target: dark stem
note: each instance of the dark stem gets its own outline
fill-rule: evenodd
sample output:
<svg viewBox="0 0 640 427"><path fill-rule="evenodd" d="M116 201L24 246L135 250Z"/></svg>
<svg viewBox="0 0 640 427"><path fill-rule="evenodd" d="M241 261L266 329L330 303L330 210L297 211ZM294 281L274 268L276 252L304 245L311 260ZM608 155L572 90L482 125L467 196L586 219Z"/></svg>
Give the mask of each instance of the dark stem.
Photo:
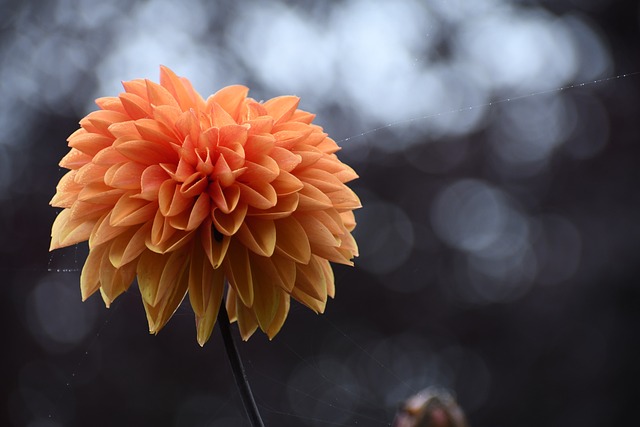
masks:
<svg viewBox="0 0 640 427"><path fill-rule="evenodd" d="M265 427L262 420L249 385L245 371L230 330L230 323L226 309L225 299L223 298L217 319L221 331L227 354L242 401L248 417L251 423L252 427Z"/></svg>

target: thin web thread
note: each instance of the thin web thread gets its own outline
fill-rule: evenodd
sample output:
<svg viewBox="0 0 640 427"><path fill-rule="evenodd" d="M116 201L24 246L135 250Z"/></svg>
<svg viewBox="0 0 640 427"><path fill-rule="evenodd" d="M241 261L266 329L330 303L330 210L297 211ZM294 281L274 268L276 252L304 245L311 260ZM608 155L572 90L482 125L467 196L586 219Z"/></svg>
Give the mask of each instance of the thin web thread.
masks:
<svg viewBox="0 0 640 427"><path fill-rule="evenodd" d="M627 73L586 82L577 83L552 89L543 90L501 99L485 103L453 109L442 112L419 116L390 123L375 128L337 141L338 144L392 127L400 125L428 119L441 116L469 111L479 108L488 107L509 102L546 94L554 93L567 90L604 83L615 80L639 75L640 71Z"/></svg>

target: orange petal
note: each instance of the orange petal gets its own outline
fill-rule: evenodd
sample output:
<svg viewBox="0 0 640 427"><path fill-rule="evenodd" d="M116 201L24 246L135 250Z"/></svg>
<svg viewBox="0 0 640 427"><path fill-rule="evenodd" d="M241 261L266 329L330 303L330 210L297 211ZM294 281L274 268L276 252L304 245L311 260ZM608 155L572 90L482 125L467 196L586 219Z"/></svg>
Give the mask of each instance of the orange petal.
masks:
<svg viewBox="0 0 640 427"><path fill-rule="evenodd" d="M246 247L233 240L229 244L228 254L223 263L226 275L230 284L234 288L243 304L249 307L253 306L254 294L248 251Z"/></svg>
<svg viewBox="0 0 640 427"><path fill-rule="evenodd" d="M175 151L168 146L155 142L138 139L126 141L115 140L114 146L119 153L131 160L146 165L152 165L162 163L177 163L179 160Z"/></svg>
<svg viewBox="0 0 640 427"><path fill-rule="evenodd" d="M233 117L219 104L211 97L208 98L206 104L206 110L208 113L211 120L211 125L221 128L221 127L231 125L237 125L237 123Z"/></svg>
<svg viewBox="0 0 640 427"><path fill-rule="evenodd" d="M145 82L147 91L147 98L150 104L157 106L164 105L169 105L174 107L179 108L179 104L169 91L164 87L156 83L146 79L145 78Z"/></svg>
<svg viewBox="0 0 640 427"><path fill-rule="evenodd" d="M117 97L102 97L95 100L96 105L100 108L104 110L115 111L127 115L127 113L121 102L121 100Z"/></svg>
<svg viewBox="0 0 640 427"><path fill-rule="evenodd" d="M263 135L250 134L247 138L244 148L246 153L246 158L253 161L256 161L261 158L270 154L275 147L275 138L270 134L261 134Z"/></svg>
<svg viewBox="0 0 640 427"><path fill-rule="evenodd" d="M109 247L108 255L110 263L117 268L134 260L139 255L140 255L145 248L143 239L142 241L142 245L137 255L123 262L125 252L139 230L139 228L134 227L130 227L127 231L113 240Z"/></svg>
<svg viewBox="0 0 640 427"><path fill-rule="evenodd" d="M189 269L189 294L190 302L196 316L197 340L202 347L211 334L221 302L224 288L224 274L221 268L214 270L202 251L198 250L194 250Z"/></svg>
<svg viewBox="0 0 640 427"><path fill-rule="evenodd" d="M165 216L174 216L191 207L194 202L193 198L185 197L181 194L178 184L172 180L166 180L159 189L158 200L160 212Z"/></svg>
<svg viewBox="0 0 640 427"><path fill-rule="evenodd" d="M113 145L102 150L94 156L92 162L99 165L107 166L111 166L117 164L130 162L130 160L117 151Z"/></svg>
<svg viewBox="0 0 640 427"><path fill-rule="evenodd" d="M216 207L226 214L231 213L238 205L240 198L240 189L236 184L225 188L221 187L220 182L214 180L209 186L208 192Z"/></svg>
<svg viewBox="0 0 640 427"><path fill-rule="evenodd" d="M114 137L109 130L109 126L113 124L130 120L128 115L121 112L105 110L98 110L90 113L80 123L84 127L89 123L98 132L106 136Z"/></svg>
<svg viewBox="0 0 640 427"><path fill-rule="evenodd" d="M158 246L169 240L177 230L171 226L168 218L164 217L160 211L157 211L153 223L151 233L148 240L149 243L154 246Z"/></svg>
<svg viewBox="0 0 640 427"><path fill-rule="evenodd" d="M267 210L263 210L252 208L248 211L247 216L255 217L266 220L274 220L284 218L290 216L297 208L299 200L299 195L295 193L279 197L276 206Z"/></svg>
<svg viewBox="0 0 640 427"><path fill-rule="evenodd" d="M110 221L110 225L117 227L131 226L148 222L153 219L158 208L157 203L131 197L128 195L123 195L114 206L111 213Z"/></svg>
<svg viewBox="0 0 640 427"><path fill-rule="evenodd" d="M61 179L56 188L56 193L50 201L50 205L57 207L67 208L72 206L78 197L78 193L82 190L82 186L75 182L75 176L78 172L73 170L66 173Z"/></svg>
<svg viewBox="0 0 640 427"><path fill-rule="evenodd" d="M300 197L298 207L298 211L314 211L327 209L333 207L333 204L330 198L324 193L309 183L303 183L303 188L298 193Z"/></svg>
<svg viewBox="0 0 640 427"><path fill-rule="evenodd" d="M119 268L114 267L109 260L109 250L105 250L101 260L100 269L100 277L101 293L107 307L120 295L128 289L135 277L136 269L136 262L132 263Z"/></svg>
<svg viewBox="0 0 640 427"><path fill-rule="evenodd" d="M85 186L92 183L104 183L104 177L106 170L108 169L104 166L97 165L93 163L88 163L79 169L74 177L74 181L78 184Z"/></svg>
<svg viewBox="0 0 640 427"><path fill-rule="evenodd" d="M288 217L275 221L276 229L276 247L279 253L299 263L305 264L309 262L311 255L310 245L304 229L300 224L292 215Z"/></svg>
<svg viewBox="0 0 640 427"><path fill-rule="evenodd" d="M90 133L81 128L68 137L68 145L88 155L92 156L96 155L99 151L112 145L115 138L95 133Z"/></svg>
<svg viewBox="0 0 640 427"><path fill-rule="evenodd" d="M187 88L183 84L179 77L171 70L165 66L160 66L160 84L168 90L178 103L183 112L194 106L194 103Z"/></svg>
<svg viewBox="0 0 640 427"><path fill-rule="evenodd" d="M99 219L94 227L89 238L89 247L92 248L103 244L113 239L128 230L127 227L115 227L110 224L111 218L111 211Z"/></svg>
<svg viewBox="0 0 640 427"><path fill-rule="evenodd" d="M202 195L206 190L208 186L208 178L200 173L199 172L195 172L188 177L180 186L180 190L181 194L185 197L196 197Z"/></svg>
<svg viewBox="0 0 640 427"><path fill-rule="evenodd" d="M214 230L211 220L207 220L200 229L202 246L213 268L216 269L220 267L226 255L229 245L231 239L226 236L216 238L214 234L218 232Z"/></svg>
<svg viewBox="0 0 640 427"><path fill-rule="evenodd" d="M134 260L139 256L147 249L145 244L151 231L152 223L148 222L137 229L137 230L131 239L126 241L126 246L121 255L115 253L110 253L110 261L116 266L127 264ZM119 238L117 238L112 245L112 251L114 251ZM118 261L117 256L121 256Z"/></svg>
<svg viewBox="0 0 640 427"><path fill-rule="evenodd" d="M307 168L298 172L295 176L302 181L311 184L320 190L325 193L342 190L344 188L344 184L336 177L332 174L323 170L315 168Z"/></svg>
<svg viewBox="0 0 640 427"><path fill-rule="evenodd" d="M152 305L143 297L143 303L149 325L150 333L158 333L166 323L172 316L184 298L188 288L188 270L184 267L181 274L177 275L175 282L169 288L163 298L158 301L156 305ZM165 270L172 273L174 272L175 268L167 265L172 258L167 255L156 255L156 257L147 257L145 251L138 262L138 282L141 294L149 294L148 287L153 295L153 290L160 287L159 281L161 280ZM154 274L151 270L156 269L161 274ZM143 268L140 264L144 264Z"/></svg>
<svg viewBox="0 0 640 427"><path fill-rule="evenodd" d="M242 303L238 297L238 301L236 302L237 320L240 334L243 340L246 341L251 337L256 330L258 326L255 316L253 311L242 304Z"/></svg>
<svg viewBox="0 0 640 427"><path fill-rule="evenodd" d="M249 90L247 87L239 85L231 85L233 86L228 86L220 90L213 95L211 99L221 106L235 121L238 121L240 109L244 100L246 99Z"/></svg>
<svg viewBox="0 0 640 427"><path fill-rule="evenodd" d="M86 240L88 239L93 229L95 222L82 222L84 221L74 222L70 221L71 212L67 208L57 215L52 226L50 251L63 247L69 246Z"/></svg>
<svg viewBox="0 0 640 427"><path fill-rule="evenodd" d="M144 118L150 117L152 112L149 102L137 95L130 93L123 93L118 96L127 114L134 120Z"/></svg>
<svg viewBox="0 0 640 427"><path fill-rule="evenodd" d="M291 297L292 297L312 310L317 313L323 313L326 306L326 302L320 301L316 299L305 293L301 289L296 287L291 291Z"/></svg>
<svg viewBox="0 0 640 427"><path fill-rule="evenodd" d="M120 189L114 189L102 183L96 182L87 185L83 187L78 194L78 200L90 203L106 205L114 205L124 193L124 191Z"/></svg>
<svg viewBox="0 0 640 427"><path fill-rule="evenodd" d="M270 340L274 338L276 334L280 331L287 317L290 307L290 296L285 292L279 292L280 302L279 300L277 311L273 319L266 332Z"/></svg>
<svg viewBox="0 0 640 427"><path fill-rule="evenodd" d="M141 188L141 176L145 169L145 166L141 164L133 162L126 162L113 165L108 169L104 175L104 182L111 187L130 190L136 190Z"/></svg>
<svg viewBox="0 0 640 427"><path fill-rule="evenodd" d="M242 244L255 254L266 257L270 257L274 252L276 241L276 230L274 221L270 220L248 219L243 222L235 236L239 239Z"/></svg>
<svg viewBox="0 0 640 427"><path fill-rule="evenodd" d="M159 254L149 251L145 251L140 257L137 268L138 281L141 295L146 304L153 306L157 306L165 297L170 295L172 288L176 287L179 277L184 272L188 259L188 253L185 251L179 251L168 254Z"/></svg>
<svg viewBox="0 0 640 427"><path fill-rule="evenodd" d="M212 218L217 230L222 234L228 236L234 235L238 230L244 221L247 211L247 206L244 204L239 204L236 209L228 214L223 213L219 208L213 208Z"/></svg>
<svg viewBox="0 0 640 427"><path fill-rule="evenodd" d="M325 303L327 299L327 292L323 270L321 265L316 256L313 256L307 265L301 264L296 264L297 271L296 282L294 290L297 289L317 300Z"/></svg>
<svg viewBox="0 0 640 427"><path fill-rule="evenodd" d="M200 194L191 209L186 210L179 214L169 219L171 226L179 230L184 230L189 231L194 230L199 227L202 223L211 213L210 200L209 196L206 194Z"/></svg>
<svg viewBox="0 0 640 427"><path fill-rule="evenodd" d="M71 150L63 157L59 163L59 166L67 169L71 169L76 170L83 166L91 161L92 156L85 153L75 148L71 148Z"/></svg>
<svg viewBox="0 0 640 427"><path fill-rule="evenodd" d="M297 166L301 163L302 157L298 154L296 154L284 148L280 147L274 147L269 155L277 162L280 169L285 171L290 172Z"/></svg>
<svg viewBox="0 0 640 427"><path fill-rule="evenodd" d="M312 213L308 214L301 213L295 216L298 221L304 229L307 236L311 244L318 244L328 246L339 246L339 243L331 231L319 220Z"/></svg>
<svg viewBox="0 0 640 427"><path fill-rule="evenodd" d="M95 247L90 250L81 273L80 282L82 301L84 301L99 289L100 285L100 269L102 258L106 250L108 245L103 245L101 246Z"/></svg>
<svg viewBox="0 0 640 427"><path fill-rule="evenodd" d="M168 144L180 144L180 142L175 134L163 124L154 119L141 119L135 121L135 127L143 139L165 145Z"/></svg>
<svg viewBox="0 0 640 427"><path fill-rule="evenodd" d="M255 317L260 328L265 332L268 330L276 314L280 300L279 295L282 291L274 285L274 283L259 269L255 263L251 263L251 274L253 281L254 299L254 303L252 307Z"/></svg>
<svg viewBox="0 0 640 427"><path fill-rule="evenodd" d="M159 165L151 165L144 170L141 177L141 192L139 197L149 201L156 200L161 186L165 181L169 179L169 176L165 170Z"/></svg>
<svg viewBox="0 0 640 427"><path fill-rule="evenodd" d="M237 184L240 189L240 200L247 205L260 209L268 209L276 205L277 201L277 195L273 187L269 183L257 181L252 183L249 185L239 182Z"/></svg>
<svg viewBox="0 0 640 427"><path fill-rule="evenodd" d="M241 176L239 180L250 185L254 182L265 182L270 183L280 174L280 170L276 161L269 157L264 156L258 162L254 162L247 160L245 164L246 169Z"/></svg>
<svg viewBox="0 0 640 427"><path fill-rule="evenodd" d="M268 116L264 116L260 117L256 117L250 120L243 121L245 125L249 125L249 134L270 134L273 127L274 121L272 117Z"/></svg>
<svg viewBox="0 0 640 427"><path fill-rule="evenodd" d="M273 98L263 103L264 108L265 108L270 116L273 117L276 124L287 121L291 118L296 110L300 100L298 97L292 96L282 96Z"/></svg>
<svg viewBox="0 0 640 427"><path fill-rule="evenodd" d="M295 176L288 172L281 170L278 176L271 184L279 196L295 193L301 190L304 186L302 182Z"/></svg>

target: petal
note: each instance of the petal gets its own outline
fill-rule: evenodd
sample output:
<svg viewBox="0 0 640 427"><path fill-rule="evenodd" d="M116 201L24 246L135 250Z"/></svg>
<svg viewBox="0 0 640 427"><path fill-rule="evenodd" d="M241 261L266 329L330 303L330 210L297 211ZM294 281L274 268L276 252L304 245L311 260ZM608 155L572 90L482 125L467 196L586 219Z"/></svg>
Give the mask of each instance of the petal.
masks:
<svg viewBox="0 0 640 427"><path fill-rule="evenodd" d="M302 183L304 184L303 188L298 192L300 198L297 211L314 211L327 209L333 207L332 200L324 193L309 183Z"/></svg>
<svg viewBox="0 0 640 427"><path fill-rule="evenodd" d="M311 255L310 245L304 229L300 224L292 215L288 217L275 221L276 229L276 244L277 252L296 262L304 264L309 262Z"/></svg>
<svg viewBox="0 0 640 427"><path fill-rule="evenodd" d="M281 96L279 97L273 98L267 101L263 105L264 107L277 124L283 122L288 121L292 116L296 110L300 100L298 97L292 96Z"/></svg>
<svg viewBox="0 0 640 427"><path fill-rule="evenodd" d="M136 268L136 263L134 262L118 268L114 267L109 260L109 251L105 250L101 260L100 269L100 277L101 293L107 307L120 295L127 290L135 278Z"/></svg>
<svg viewBox="0 0 640 427"><path fill-rule="evenodd" d="M140 292L145 303L151 306L156 306L164 299L170 296L173 288L177 287L180 277L184 273L187 266L188 256L188 251L178 251L167 254L157 254L151 251L145 251L141 256L138 262L137 271Z"/></svg>
<svg viewBox="0 0 640 427"><path fill-rule="evenodd" d="M209 196L206 194L200 194L192 208L184 211L177 216L171 217L169 221L171 226L179 230L184 230L189 231L194 230L199 227L202 223L211 213L210 200Z"/></svg>
<svg viewBox="0 0 640 427"><path fill-rule="evenodd" d="M133 162L126 162L113 165L108 169L104 175L104 183L112 187L121 189L134 190L140 189L141 185L141 178L142 174L145 170L145 166L141 164Z"/></svg>
<svg viewBox="0 0 640 427"><path fill-rule="evenodd" d="M233 287L242 303L246 306L250 307L253 305L254 295L251 271L250 267L248 249L234 240L229 244L228 255L225 259L223 264L229 283Z"/></svg>
<svg viewBox="0 0 640 427"><path fill-rule="evenodd" d="M344 184L339 179L329 172L316 168L306 168L296 173L296 177L304 182L312 185L325 193L336 191L340 191L344 188Z"/></svg>
<svg viewBox="0 0 640 427"><path fill-rule="evenodd" d="M139 197L149 201L156 200L161 186L165 181L169 179L169 176L165 170L159 165L151 165L144 170L141 177L141 192Z"/></svg>
<svg viewBox="0 0 640 427"><path fill-rule="evenodd" d="M123 195L113 207L110 218L110 225L116 227L122 227L140 224L148 222L154 218L158 208L158 204L155 202L149 202L145 200L130 197L129 195Z"/></svg>
<svg viewBox="0 0 640 427"><path fill-rule="evenodd" d="M270 340L274 338L276 334L280 331L287 317L290 307L290 296L285 292L279 292L279 300L278 307L273 319L266 332Z"/></svg>
<svg viewBox="0 0 640 427"><path fill-rule="evenodd" d="M223 188L218 181L213 181L209 186L208 192L216 207L224 213L228 214L235 210L240 199L240 189L236 184L229 187Z"/></svg>
<svg viewBox="0 0 640 427"><path fill-rule="evenodd" d="M291 151L281 147L274 147L269 155L277 162L280 169L285 171L290 172L298 166L302 162L302 157L298 154L291 152Z"/></svg>
<svg viewBox="0 0 640 427"><path fill-rule="evenodd" d="M259 269L255 263L251 263L251 273L253 281L254 299L254 303L252 307L256 319L260 329L266 332L271 324L276 314L280 300L279 295L282 291Z"/></svg>
<svg viewBox="0 0 640 427"><path fill-rule="evenodd" d="M188 268L183 268L181 274L177 276L173 286L170 286L165 295L155 306L150 304L144 297L143 302L149 325L150 333L158 333L172 316L184 298L188 289ZM159 287L159 282L164 274L165 270L173 274L176 268L167 265L174 254L170 255L154 255L159 258L152 257L148 258L145 251L138 262L138 282L141 293L148 293L147 288L155 289ZM158 270L161 274L153 274L152 269ZM140 267L143 262L147 264L142 268ZM142 279L140 273L142 271Z"/></svg>
<svg viewBox="0 0 640 427"><path fill-rule="evenodd" d="M269 183L257 181L252 183L251 186L238 182L237 184L240 189L240 200L247 205L260 209L268 209L276 205L277 201L277 195L273 187Z"/></svg>
<svg viewBox="0 0 640 427"><path fill-rule="evenodd" d="M278 203L272 208L265 210L251 208L247 215L248 216L264 219L276 220L290 216L297 208L299 200L298 194L292 194L286 195L278 198Z"/></svg>
<svg viewBox="0 0 640 427"><path fill-rule="evenodd" d="M220 209L214 207L212 218L217 230L222 234L228 236L234 235L238 230L244 221L247 211L247 205L241 204L234 210L228 214L223 213Z"/></svg>
<svg viewBox="0 0 640 427"><path fill-rule="evenodd" d="M256 330L258 326L255 316L252 310L246 307L238 297L237 299L236 305L238 328L239 326L239 331L243 340L246 341L251 337Z"/></svg>
<svg viewBox="0 0 640 427"><path fill-rule="evenodd" d="M296 264L297 272L295 287L306 294L322 302L326 302L327 298L327 292L323 270L317 256L313 256L307 265L301 264Z"/></svg>
<svg viewBox="0 0 640 427"><path fill-rule="evenodd" d="M149 80L145 79L145 81L147 92L147 98L150 104L157 106L162 105L168 105L173 106L179 108L179 104L169 91L164 87L156 83Z"/></svg>
<svg viewBox="0 0 640 427"><path fill-rule="evenodd" d="M307 236L311 244L318 244L328 246L339 246L339 242L336 238L326 226L312 214L307 214L301 213L295 216L298 221L304 229Z"/></svg>
<svg viewBox="0 0 640 427"><path fill-rule="evenodd" d="M222 269L213 269L202 250L194 250L190 264L189 271L189 298L196 317L197 338L200 345L203 346L210 336L220 307L224 288L224 274Z"/></svg>
<svg viewBox="0 0 640 427"><path fill-rule="evenodd" d="M162 86L166 88L177 101L182 111L186 111L194 105L193 101L188 90L176 74L166 66L160 66L160 81Z"/></svg>
<svg viewBox="0 0 640 427"><path fill-rule="evenodd" d="M109 259L112 265L117 268L129 263L137 258L146 248L145 243L146 237L150 231L151 227L150 222L137 228L133 227L113 240L110 246L109 253Z"/></svg>
<svg viewBox="0 0 640 427"><path fill-rule="evenodd" d="M72 148L61 160L59 163L59 166L67 169L78 169L91 161L92 156L82 152L78 149Z"/></svg>
<svg viewBox="0 0 640 427"><path fill-rule="evenodd" d="M241 106L247 96L249 90L247 87L239 85L232 85L224 88L215 93L212 97L212 100L218 104L236 121L238 121Z"/></svg>
<svg viewBox="0 0 640 427"><path fill-rule="evenodd" d="M144 99L137 95L130 93L123 93L118 96L127 114L134 120L144 118L150 117L152 112L151 108L147 100Z"/></svg>
<svg viewBox="0 0 640 427"><path fill-rule="evenodd" d="M127 231L127 227L115 227L110 224L111 220L111 212L109 212L98 220L98 221L94 227L89 238L89 247L92 248L103 244L113 239L123 233Z"/></svg>
<svg viewBox="0 0 640 427"><path fill-rule="evenodd" d="M276 230L274 221L270 220L251 219L247 219L241 226L235 236L237 237L242 244L255 254L265 257L270 257L273 253L275 249L276 239Z"/></svg>
<svg viewBox="0 0 640 427"><path fill-rule="evenodd" d="M160 212L165 216L174 216L191 207L194 202L193 198L182 196L178 183L172 180L166 180L159 189L158 200Z"/></svg>
<svg viewBox="0 0 640 427"><path fill-rule="evenodd" d="M133 139L135 140L123 141L116 140L114 146L119 153L131 160L146 165L152 165L162 163L177 163L179 160L175 151L165 145L140 139Z"/></svg>
<svg viewBox="0 0 640 427"><path fill-rule="evenodd" d="M78 150L88 155L92 156L96 155L99 151L112 145L114 141L114 138L99 134L93 133L89 133L83 129L79 129L71 135L68 139L69 146Z"/></svg>
<svg viewBox="0 0 640 427"><path fill-rule="evenodd" d="M100 286L100 268L103 256L106 250L108 245L104 245L92 248L89 252L81 273L80 282L82 301L86 301L86 299L98 290Z"/></svg>
<svg viewBox="0 0 640 427"><path fill-rule="evenodd" d="M214 97L209 97L206 104L206 110L208 113L211 120L211 125L221 128L221 127L231 125L237 125L237 123L231 115L219 104L212 98Z"/></svg>
<svg viewBox="0 0 640 427"><path fill-rule="evenodd" d="M213 268L216 269L220 267L227 252L231 238L221 235L214 229L211 220L207 220L201 227L201 244ZM213 235L217 233L218 235L218 239Z"/></svg>

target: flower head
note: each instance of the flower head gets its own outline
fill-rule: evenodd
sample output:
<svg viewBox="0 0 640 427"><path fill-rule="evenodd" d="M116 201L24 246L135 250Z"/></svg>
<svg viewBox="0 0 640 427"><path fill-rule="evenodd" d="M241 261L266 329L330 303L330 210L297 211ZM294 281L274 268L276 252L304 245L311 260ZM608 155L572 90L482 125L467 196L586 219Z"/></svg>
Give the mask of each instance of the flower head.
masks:
<svg viewBox="0 0 640 427"><path fill-rule="evenodd" d="M247 97L247 87L230 85L204 100L186 79L176 76L169 68L161 67L160 85L145 79L123 82L125 92L117 96L96 99L99 109L80 120L80 128L67 139L71 149L59 165L70 170L60 181L50 205L63 208L52 226L51 250L88 240L90 250L81 275L81 290L83 301L99 289L107 306L129 287L136 276L151 333L157 333L168 321L187 294L195 314L198 342L203 346L212 332L227 280L226 303L231 321L237 320L243 339L248 339L258 327L272 339L281 328L287 316L292 297L316 312L323 312L328 297L334 297L334 278L329 261L350 265L358 249L351 233L355 226L353 210L361 206L358 197L345 184L358 176L334 154L340 147L313 122L314 114L297 109L299 98L285 95L261 103Z"/></svg>

